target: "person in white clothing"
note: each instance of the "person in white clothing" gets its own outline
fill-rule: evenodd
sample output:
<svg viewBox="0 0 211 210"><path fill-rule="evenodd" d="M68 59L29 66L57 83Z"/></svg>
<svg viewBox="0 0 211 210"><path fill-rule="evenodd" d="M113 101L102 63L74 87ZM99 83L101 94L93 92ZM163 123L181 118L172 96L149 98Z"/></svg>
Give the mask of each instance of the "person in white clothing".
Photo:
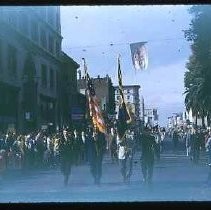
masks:
<svg viewBox="0 0 211 210"><path fill-rule="evenodd" d="M123 179L124 182L129 182L132 174L133 159L134 151L134 134L132 131L128 130L125 135L121 140L119 138L117 134L118 158L120 162L121 172Z"/></svg>

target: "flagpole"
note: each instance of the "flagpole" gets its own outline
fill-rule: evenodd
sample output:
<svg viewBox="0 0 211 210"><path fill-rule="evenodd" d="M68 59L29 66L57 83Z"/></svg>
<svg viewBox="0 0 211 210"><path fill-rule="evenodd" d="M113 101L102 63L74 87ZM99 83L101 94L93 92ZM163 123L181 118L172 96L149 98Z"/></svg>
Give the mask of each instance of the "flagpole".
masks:
<svg viewBox="0 0 211 210"><path fill-rule="evenodd" d="M127 129L128 126L131 122L132 121L129 110L125 102L124 98L124 94L122 82L122 75L120 61L120 55L119 53L118 60L118 77L119 89L119 93L121 97L121 101L119 101L119 110L118 119L117 132L119 136L120 140L123 140L126 134Z"/></svg>

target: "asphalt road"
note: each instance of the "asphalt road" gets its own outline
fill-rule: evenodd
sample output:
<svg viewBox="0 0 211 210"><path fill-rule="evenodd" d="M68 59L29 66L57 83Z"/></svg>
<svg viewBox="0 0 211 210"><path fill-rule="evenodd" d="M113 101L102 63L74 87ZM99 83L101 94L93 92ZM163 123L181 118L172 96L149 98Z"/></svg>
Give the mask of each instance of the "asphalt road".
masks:
<svg viewBox="0 0 211 210"><path fill-rule="evenodd" d="M118 163L112 163L110 157L106 155L103 162L103 173L100 187L93 184L93 179L90 173L89 166L85 164L83 165L73 167L68 186L66 187L63 186L63 177L58 169L31 171L24 175L17 171L3 178L0 185L0 203L6 203L10 202L14 203L23 202L21 203L47 202L125 202L160 201L211 201L211 188L205 183L207 178L209 168L206 164L206 158L205 153L201 155L199 165L194 165L189 158L185 156L185 150L182 151L182 144L180 150L174 153L171 149L171 141L166 141L165 146L165 150L161 155L161 160L155 162L153 181L152 187L146 187L142 181L142 177L140 159L140 153L136 151L133 164L133 172L130 183L123 183Z"/></svg>

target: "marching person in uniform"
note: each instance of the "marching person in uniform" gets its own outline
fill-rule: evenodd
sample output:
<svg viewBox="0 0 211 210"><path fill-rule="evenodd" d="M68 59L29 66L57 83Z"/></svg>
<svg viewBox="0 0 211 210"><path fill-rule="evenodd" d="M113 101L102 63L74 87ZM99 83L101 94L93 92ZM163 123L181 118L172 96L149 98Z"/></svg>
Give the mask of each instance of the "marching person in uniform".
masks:
<svg viewBox="0 0 211 210"><path fill-rule="evenodd" d="M61 171L64 176L64 185L67 186L70 173L71 173L71 168L73 164L74 156L74 149L73 151L74 145L74 138L72 133L67 131L65 128L63 131L63 134L60 139L59 149L60 153L60 157Z"/></svg>
<svg viewBox="0 0 211 210"><path fill-rule="evenodd" d="M153 136L154 134L156 144L155 145L155 154L158 161L160 160L161 145L161 137L160 133L158 129L158 127L155 127L153 131Z"/></svg>
<svg viewBox="0 0 211 210"><path fill-rule="evenodd" d="M102 174L102 166L103 156L106 150L106 142L104 133L100 132L98 128L95 125L92 138L90 142L90 150L91 150L89 154L90 156L90 170L92 175L94 179L94 183L99 185Z"/></svg>
<svg viewBox="0 0 211 210"><path fill-rule="evenodd" d="M109 149L112 162L112 163L117 162L118 162L117 149L117 133L115 128L111 128L111 130L109 142Z"/></svg>
<svg viewBox="0 0 211 210"><path fill-rule="evenodd" d="M118 151L118 157L120 161L121 171L121 172L123 179L124 182L129 182L132 174L133 159L134 151L134 144L135 146L134 139L134 134L132 131L128 130L125 135L122 139L122 140L117 139Z"/></svg>
<svg viewBox="0 0 211 210"><path fill-rule="evenodd" d="M142 152L141 157L141 165L143 177L144 184L145 183L150 185L152 182L153 172L154 164L155 146L156 145L155 138L151 133L150 129L146 127L145 128L143 133L141 136L141 148Z"/></svg>

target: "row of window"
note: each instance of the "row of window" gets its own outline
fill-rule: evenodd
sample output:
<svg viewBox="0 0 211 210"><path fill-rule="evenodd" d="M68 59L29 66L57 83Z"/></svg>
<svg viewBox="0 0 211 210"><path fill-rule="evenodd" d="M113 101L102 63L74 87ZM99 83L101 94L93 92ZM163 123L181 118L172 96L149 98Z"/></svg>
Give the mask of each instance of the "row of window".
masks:
<svg viewBox="0 0 211 210"><path fill-rule="evenodd" d="M17 76L17 57L18 53L16 48L13 46L9 44L8 47L8 56L6 60L8 61L7 63L7 67L6 69L8 70L9 76L13 77L13 78ZM54 71L51 67L49 70L49 73L46 65L42 64L41 67L41 84L43 88L47 88L47 85L48 83L50 88L54 88L55 86L55 78L56 76ZM3 61L2 52L2 41L0 38L0 72L2 69L2 59ZM49 83L48 81L49 79Z"/></svg>
<svg viewBox="0 0 211 210"><path fill-rule="evenodd" d="M7 52L7 59L4 60L7 60L7 63L6 63L9 75L9 76L16 77L17 75L17 49L13 46L9 44L7 45L7 49L8 50L4 51L4 53ZM0 71L2 71L3 67L2 62L3 64L3 41L0 38Z"/></svg>
<svg viewBox="0 0 211 210"><path fill-rule="evenodd" d="M4 13L3 16L7 16L7 21L14 27L26 36L33 40L33 41L37 43L43 48L47 50L54 55L55 55L59 56L60 48L61 48L60 43L60 41L55 39L54 36L53 32L49 33L47 33L47 31L44 27L43 25L42 28L40 23L39 25L39 20L35 17L31 17L26 13L22 11L17 11L12 14L10 13Z"/></svg>
<svg viewBox="0 0 211 210"><path fill-rule="evenodd" d="M120 96L116 96L116 99L119 100L120 98ZM128 100L130 100L130 96L128 94L127 99Z"/></svg>
<svg viewBox="0 0 211 210"><path fill-rule="evenodd" d="M43 88L47 88L47 84L49 83L49 86L50 88L54 88L55 86L55 77L54 73L55 74L53 69L51 69L50 67L49 72L48 74L47 66L43 64L41 66L41 84ZM48 81L49 79L49 82Z"/></svg>
<svg viewBox="0 0 211 210"><path fill-rule="evenodd" d="M46 21L53 26L56 26L56 28L59 28L59 22L60 18L59 17L59 13L57 9L59 7L51 6L43 7L45 6L38 7L36 6L32 8L39 14L42 19Z"/></svg>
<svg viewBox="0 0 211 210"><path fill-rule="evenodd" d="M128 88L127 90L123 90L124 93L132 93ZM118 88L117 90L116 88L116 94L120 93L119 92Z"/></svg>

